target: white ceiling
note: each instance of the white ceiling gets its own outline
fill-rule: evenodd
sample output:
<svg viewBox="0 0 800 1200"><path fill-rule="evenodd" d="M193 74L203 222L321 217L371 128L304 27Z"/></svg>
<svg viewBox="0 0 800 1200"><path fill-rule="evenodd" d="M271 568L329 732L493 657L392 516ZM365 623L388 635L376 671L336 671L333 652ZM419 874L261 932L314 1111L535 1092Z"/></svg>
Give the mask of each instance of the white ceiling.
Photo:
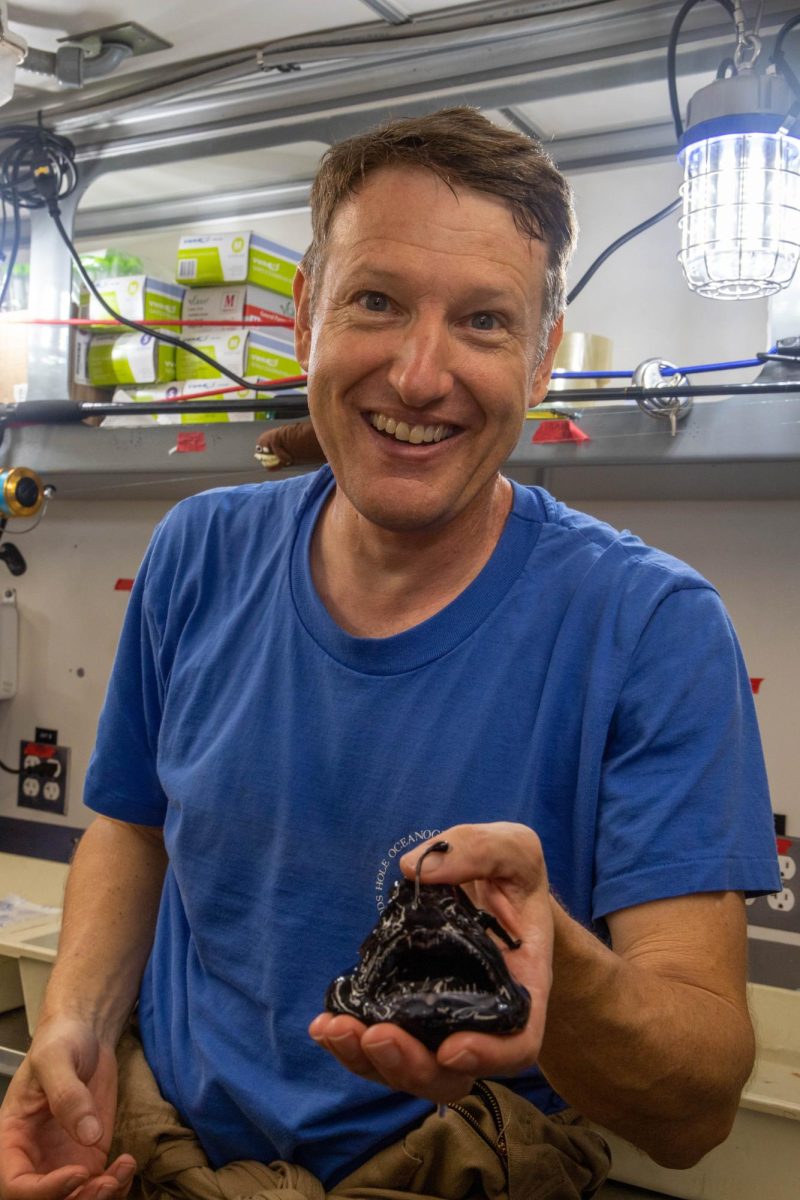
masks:
<svg viewBox="0 0 800 1200"><path fill-rule="evenodd" d="M134 58L118 70L120 74L227 51L276 39L353 23L380 20L361 0L294 0L289 4L251 0L229 0L224 5L200 3L196 0L138 0L134 6L127 0L106 0L100 3L86 3L82 0L26 0L22 3L9 2L9 23L13 31L21 33L32 46L51 51L57 49L58 39L68 35L74 39L97 28L133 21L173 45L173 49Z"/></svg>
<svg viewBox="0 0 800 1200"><path fill-rule="evenodd" d="M151 166L106 173L90 185L81 203L81 209L107 208L153 198L172 200L187 197L235 192L285 183L307 181L315 175L321 156L328 147L323 143L304 142L275 148L267 148L227 155L215 155L213 160L198 159L177 163L173 167Z"/></svg>
<svg viewBox="0 0 800 1200"><path fill-rule="evenodd" d="M222 54L247 46L353 24L387 24L363 0L292 0L289 4L266 0L229 0L224 5L203 3L199 0L138 0L134 6L127 0L87 3L82 0L11 0L8 7L10 29L25 38L31 48L54 52L65 36L75 40L96 29L133 21L172 45L171 49L133 57L115 71L115 77L211 55ZM392 0L392 7L412 16L458 7L474 7L480 0L465 4L462 0ZM58 92L60 85L23 69L18 76L20 84Z"/></svg>
<svg viewBox="0 0 800 1200"><path fill-rule="evenodd" d="M171 49L130 58L107 81L275 41L353 24L388 26L367 0L231 0L220 6L197 0L113 0L9 0L8 11L10 28L39 50L54 51L63 37L76 39L95 29L133 20L172 44ZM321 143L304 141L276 148L213 157L213 169L203 157L171 167L143 167L106 174L92 184L81 207L103 207L157 196L162 199L235 191L312 178L323 148ZM536 102L517 101L512 110L515 119L525 123L545 141L671 122L666 79L631 84L624 59L618 62L621 84L567 95L548 94L547 86L538 89ZM415 17L456 9L483 9L483 0L388 0L387 9ZM84 98L79 91L64 89L53 80L19 70L20 97L29 103L30 90L35 88L43 103L52 103L54 92L76 102ZM682 104L711 77L707 75L683 75L678 86ZM744 0L747 14L753 16L758 0ZM542 2L542 11L557 12L559 4ZM492 118L506 124L507 118L501 112L491 112ZM767 0L765 12L779 6L776 0ZM666 46L655 45L653 51L666 56ZM578 57L586 59L589 47Z"/></svg>

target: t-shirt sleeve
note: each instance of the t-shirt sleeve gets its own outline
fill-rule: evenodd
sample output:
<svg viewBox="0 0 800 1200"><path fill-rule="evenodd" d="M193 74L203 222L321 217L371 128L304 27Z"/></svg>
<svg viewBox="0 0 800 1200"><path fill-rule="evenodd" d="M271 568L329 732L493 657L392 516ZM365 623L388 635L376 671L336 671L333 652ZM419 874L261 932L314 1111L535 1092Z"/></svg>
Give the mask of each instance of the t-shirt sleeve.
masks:
<svg viewBox="0 0 800 1200"><path fill-rule="evenodd" d="M766 775L749 678L732 624L716 592L710 587L688 587L669 593L656 607L639 640L613 717L602 769L597 828L593 914L596 920L615 910L651 900L699 892L739 890L751 896L780 889L774 831Z"/></svg>
<svg viewBox="0 0 800 1200"><path fill-rule="evenodd" d="M162 826L166 810L166 798L158 778L157 753L164 689L158 623L149 600L154 562L158 555L160 526L151 542L133 586L99 722L95 747L88 768L84 791L84 803L90 809L113 818L145 825Z"/></svg>

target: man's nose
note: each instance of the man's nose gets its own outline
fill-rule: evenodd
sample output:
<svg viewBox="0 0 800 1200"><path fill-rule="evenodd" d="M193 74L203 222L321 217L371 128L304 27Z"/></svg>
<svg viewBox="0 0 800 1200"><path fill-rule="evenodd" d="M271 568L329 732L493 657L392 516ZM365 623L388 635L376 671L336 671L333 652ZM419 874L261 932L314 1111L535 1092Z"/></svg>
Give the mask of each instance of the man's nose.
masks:
<svg viewBox="0 0 800 1200"><path fill-rule="evenodd" d="M404 404L414 407L423 407L442 398L450 393L454 384L452 369L452 348L447 326L435 320L420 320L403 330L390 367L388 380Z"/></svg>

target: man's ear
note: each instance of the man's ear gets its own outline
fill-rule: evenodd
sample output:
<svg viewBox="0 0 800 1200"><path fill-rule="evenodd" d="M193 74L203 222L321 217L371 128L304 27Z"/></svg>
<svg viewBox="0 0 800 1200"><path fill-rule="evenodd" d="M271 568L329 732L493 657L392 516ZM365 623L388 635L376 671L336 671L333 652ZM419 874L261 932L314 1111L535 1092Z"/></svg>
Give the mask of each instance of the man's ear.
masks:
<svg viewBox="0 0 800 1200"><path fill-rule="evenodd" d="M547 348L544 356L536 371L531 390L530 407L535 407L544 399L548 391L555 356L563 336L564 318L562 314L551 328L548 338Z"/></svg>
<svg viewBox="0 0 800 1200"><path fill-rule="evenodd" d="M311 291L311 283L301 268L298 268L293 281L293 293L295 308L295 356L305 371L307 371L310 358L311 342L311 315L310 311Z"/></svg>

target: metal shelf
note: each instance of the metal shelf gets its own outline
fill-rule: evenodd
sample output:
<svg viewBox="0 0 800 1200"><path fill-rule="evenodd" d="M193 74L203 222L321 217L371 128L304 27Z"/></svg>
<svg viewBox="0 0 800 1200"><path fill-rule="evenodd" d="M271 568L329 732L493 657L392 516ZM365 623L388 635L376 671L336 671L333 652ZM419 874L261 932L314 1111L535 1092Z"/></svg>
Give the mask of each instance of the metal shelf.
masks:
<svg viewBox="0 0 800 1200"><path fill-rule="evenodd" d="M667 422L650 417L635 406L605 410L596 405L585 409L578 425L591 439L580 443L532 443L538 423L528 419L507 465L508 473L523 482L540 483L564 498L800 499L800 396L742 396L697 403L672 438ZM0 449L0 466L29 466L55 487L58 499L175 499L209 488L247 482L265 482L304 470L266 472L253 458L256 439L269 423L249 423L111 428L70 425L25 426L10 429ZM204 432L205 448L202 452L174 452L179 432Z"/></svg>

